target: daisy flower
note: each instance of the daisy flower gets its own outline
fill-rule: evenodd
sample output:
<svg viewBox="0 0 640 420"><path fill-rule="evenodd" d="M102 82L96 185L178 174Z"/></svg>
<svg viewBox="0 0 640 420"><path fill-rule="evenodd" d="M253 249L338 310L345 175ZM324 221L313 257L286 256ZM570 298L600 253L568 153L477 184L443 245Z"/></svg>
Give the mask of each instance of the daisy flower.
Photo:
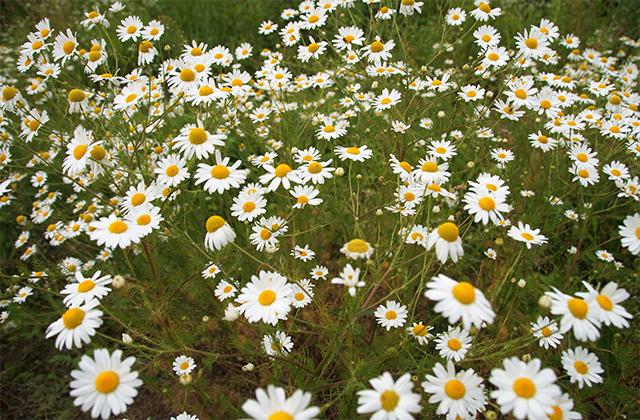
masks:
<svg viewBox="0 0 640 420"><path fill-rule="evenodd" d="M173 365L173 369L176 375L180 376L186 374L190 374L195 368L197 366L193 359L193 358L184 355L180 355L174 360Z"/></svg>
<svg viewBox="0 0 640 420"><path fill-rule="evenodd" d="M541 234L539 229L532 229L528 224L524 224L519 221L517 226L512 226L508 232L508 236L517 241L524 242L528 249L531 249L532 245L541 245L547 243L547 237Z"/></svg>
<svg viewBox="0 0 640 420"><path fill-rule="evenodd" d="M56 337L55 345L58 350L69 349L75 347L79 348L91 341L91 337L95 335L96 329L102 325L102 321L101 317L103 313L95 308L99 305L98 301L94 299L81 306L74 306L67 309L58 320L49 325L46 332L46 338Z"/></svg>
<svg viewBox="0 0 640 420"><path fill-rule="evenodd" d="M571 384L577 382L580 389L585 385L590 388L593 384L602 383L603 379L600 374L604 372L597 356L581 346L579 346L574 349L570 349L562 353L562 365L569 376Z"/></svg>
<svg viewBox="0 0 640 420"><path fill-rule="evenodd" d="M268 356L284 355L289 354L293 347L293 342L290 337L285 333L281 331L277 331L274 335L265 334L263 337L263 347Z"/></svg>
<svg viewBox="0 0 640 420"><path fill-rule="evenodd" d="M562 333L559 330L556 321L550 320L547 316L543 317L539 316L535 322L531 322L531 330L534 336L539 339L539 346L548 349L549 347L556 348L564 337Z"/></svg>
<svg viewBox="0 0 640 420"><path fill-rule="evenodd" d="M459 228L454 222L446 222L441 224L431 232L427 242L427 248L429 250L435 246L436 255L439 261L443 264L450 258L454 263L458 261L458 259L464 255L464 251L462 247L462 241L459 235Z"/></svg>
<svg viewBox="0 0 640 420"><path fill-rule="evenodd" d="M297 208L301 209L307 205L316 206L322 203L323 199L317 197L320 192L319 190L310 186L294 186L290 193L296 200L296 204L293 205L293 208Z"/></svg>
<svg viewBox="0 0 640 420"><path fill-rule="evenodd" d="M344 244L340 251L344 254L349 258L356 260L361 258L364 259L368 259L373 255L374 249L370 244L362 239L356 238Z"/></svg>
<svg viewBox="0 0 640 420"><path fill-rule="evenodd" d="M63 303L69 307L74 306L80 306L90 302L95 299L99 301L108 294L111 290L108 286L112 284L112 277L108 275L101 276L101 271L97 271L89 278L85 277L80 270L75 270L74 281L65 285L64 289L59 293L64 296Z"/></svg>
<svg viewBox="0 0 640 420"><path fill-rule="evenodd" d="M399 103L401 99L401 93L394 89L390 90L384 88L380 95L373 100L372 104L377 112L389 109Z"/></svg>
<svg viewBox="0 0 640 420"><path fill-rule="evenodd" d="M287 163L281 163L275 167L268 164L263 165L263 168L268 172L260 176L260 183L267 185L268 191L276 191L281 184L286 189L291 188L292 183L299 183L300 181L297 171L294 171Z"/></svg>
<svg viewBox="0 0 640 420"><path fill-rule="evenodd" d="M224 219L216 214L207 219L205 225L206 229L205 244L205 248L213 251L222 249L224 247L228 244L234 242L236 235L234 231Z"/></svg>
<svg viewBox="0 0 640 420"><path fill-rule="evenodd" d="M250 222L266 212L267 200L260 194L256 192L254 193L242 193L233 199L233 205L231 206L232 216L236 217L240 221L248 221Z"/></svg>
<svg viewBox="0 0 640 420"><path fill-rule="evenodd" d="M159 161L154 171L157 175L157 183L160 185L174 187L181 183L184 180L189 178L190 174L186 168L187 161L177 154L170 154Z"/></svg>
<svg viewBox="0 0 640 420"><path fill-rule="evenodd" d="M455 26L459 26L463 24L466 19L466 12L457 6L456 8L449 9L446 15L446 21L448 25Z"/></svg>
<svg viewBox="0 0 640 420"><path fill-rule="evenodd" d="M13 302L20 304L24 303L29 296L33 295L33 288L27 286L19 289L13 299Z"/></svg>
<svg viewBox="0 0 640 420"><path fill-rule="evenodd" d="M561 389L555 384L556 376L553 370L549 368L541 369L541 360L533 359L528 362L524 362L514 357L503 360L503 368L496 368L491 371L490 381L497 389L491 392L491 397L495 399L503 414L512 413L518 420L527 417L534 419L543 419L553 412L553 407L556 398L561 395Z"/></svg>
<svg viewBox="0 0 640 420"><path fill-rule="evenodd" d="M546 36L536 28L532 28L530 31L524 30L523 33L519 33L515 36L519 54L528 59L533 59L542 58L545 54L549 54L551 51L548 47L549 43Z"/></svg>
<svg viewBox="0 0 640 420"><path fill-rule="evenodd" d="M466 418L475 418L478 413L483 411L486 404L486 398L484 394L483 379L475 373L473 369L463 370L457 373L452 362L448 360L446 368L440 363L436 363L433 369L433 375L426 375L422 387L426 393L432 394L428 402L432 404L439 403L436 412L437 415L446 415L446 418L450 420Z"/></svg>
<svg viewBox="0 0 640 420"><path fill-rule="evenodd" d="M117 350L110 354L108 350L102 348L94 351L93 358L83 354L77 370L71 372L72 380L70 384L71 389L70 395L75 398L74 405L79 406L83 412L91 411L91 417L106 419L113 415L118 416L127 411L127 406L133 404L133 399L138 393L137 388L141 386L142 382L138 377L138 372L130 370L136 358L130 356L122 361L122 350Z"/></svg>
<svg viewBox="0 0 640 420"><path fill-rule="evenodd" d="M202 128L191 125L188 125L182 129L180 134L174 140L173 147L179 150L183 154L186 159L189 159L195 155L198 159L205 159L215 151L216 146L223 146L226 136L221 134L212 134Z"/></svg>
<svg viewBox="0 0 640 420"><path fill-rule="evenodd" d="M362 162L368 159L372 156L373 152L365 145L359 147L355 146L348 147L338 146L334 149L341 161L349 160L353 161Z"/></svg>
<svg viewBox="0 0 640 420"><path fill-rule="evenodd" d="M302 308L306 306L311 302L314 295L314 284L311 284L309 280L304 279L293 284L292 297L292 306L296 308Z"/></svg>
<svg viewBox="0 0 640 420"><path fill-rule="evenodd" d="M617 283L613 282L609 282L599 291L588 283L583 281L583 285L587 288L587 292L579 292L575 294L586 300L594 300L600 308L601 321L606 325L612 325L618 328L629 328L629 321L626 319L631 319L634 317L623 307L619 304L630 298L630 294L624 289L619 287Z"/></svg>
<svg viewBox="0 0 640 420"><path fill-rule="evenodd" d="M636 255L640 254L640 213L635 213L635 214L626 216L622 223L618 228L618 232L621 237L621 243L622 247L627 248L632 255Z"/></svg>
<svg viewBox="0 0 640 420"><path fill-rule="evenodd" d="M241 161L237 161L229 166L230 158L222 158L219 150L215 150L216 165L199 164L195 176L195 184L198 185L204 183L203 187L206 192L222 194L223 192L232 188L238 188L244 183L249 170L239 168Z"/></svg>
<svg viewBox="0 0 640 420"><path fill-rule="evenodd" d="M222 272L221 271L217 264L213 263L209 263L209 265L201 273L204 278L208 279L212 279L216 277L218 273Z"/></svg>
<svg viewBox="0 0 640 420"><path fill-rule="evenodd" d="M317 417L320 412L319 408L314 406L310 406L311 398L311 394L300 390L296 390L291 397L287 398L284 389L269 384L266 391L260 387L256 391L256 400L250 399L245 402L242 406L243 411L253 420L278 419L312 420Z"/></svg>
<svg viewBox="0 0 640 420"><path fill-rule="evenodd" d="M368 62L378 63L385 62L389 61L391 57L391 50L395 47L395 43L392 39L384 43L378 35L375 39L371 44L361 48L362 56L367 58Z"/></svg>
<svg viewBox="0 0 640 420"><path fill-rule="evenodd" d="M373 389L370 389L358 391L358 405L357 412L360 414L367 414L372 413L371 418L378 420L408 420L413 419L412 414L419 413L421 409L420 403L420 395L411 391L414 385L411 381L411 375L407 373L403 375L395 382L390 373L385 372L380 376L369 381Z"/></svg>
<svg viewBox="0 0 640 420"><path fill-rule="evenodd" d="M563 333L573 329L574 336L581 341L595 341L600 337L601 311L600 307L595 300L595 296L589 295L584 299L564 294L554 287L552 292L546 292L545 295L551 298L552 302L551 309L551 313L555 315L563 315L560 324L560 331Z"/></svg>
<svg viewBox="0 0 640 420"><path fill-rule="evenodd" d="M292 286L285 277L278 273L261 270L257 276L253 275L250 282L242 288L240 294L236 300L241 305L237 308L247 319L251 324L260 321L274 325L280 320L286 319L291 307L291 301L293 290Z"/></svg>
<svg viewBox="0 0 640 420"><path fill-rule="evenodd" d="M448 318L449 324L455 324L462 318L463 324L465 329L469 329L472 325L480 329L484 323L491 324L495 320L495 315L488 300L485 297L483 293L468 282L458 282L442 274L440 274L427 283L425 295L428 299L438 302L433 309L439 313Z"/></svg>
<svg viewBox="0 0 640 420"><path fill-rule="evenodd" d="M491 220L492 223L496 224L501 220L503 220L502 212L509 212L510 206L507 204L503 195L493 194L479 194L473 191L468 191L465 195L463 199L465 203L464 209L468 211L470 215L474 215L474 222L477 223L481 222L485 225Z"/></svg>
<svg viewBox="0 0 640 420"><path fill-rule="evenodd" d="M374 314L378 323L388 331L392 328L396 328L401 327L405 324L408 313L406 305L402 305L394 301L387 301L385 305L380 305L376 310Z"/></svg>
<svg viewBox="0 0 640 420"><path fill-rule="evenodd" d="M458 362L464 358L471 345L472 339L467 330L461 329L459 327L453 328L449 327L447 332L439 334L435 340L437 350L439 350L439 355L444 358Z"/></svg>
<svg viewBox="0 0 640 420"><path fill-rule="evenodd" d="M348 291L351 296L355 296L356 292L356 288L365 286L365 282L359 279L360 273L360 268L353 268L351 264L347 264L340 273L340 277L336 277L332 279L331 284L341 284L348 287Z"/></svg>
<svg viewBox="0 0 640 420"><path fill-rule="evenodd" d="M433 338L433 336L430 332L434 327L432 326L424 325L423 322L414 322L411 326L407 327L407 331L408 331L410 335L417 339L420 345L424 345L428 344L429 339Z"/></svg>
<svg viewBox="0 0 640 420"><path fill-rule="evenodd" d="M116 30L117 35L119 40L123 42L130 40L136 41L141 35L143 24L141 20L138 16L129 16L121 21L121 23Z"/></svg>
<svg viewBox="0 0 640 420"><path fill-rule="evenodd" d="M118 247L125 249L132 244L138 243L141 239L143 235L143 230L139 227L125 219L119 217L114 214L112 214L91 223L88 233L91 240L96 241L99 246L103 245L112 249Z"/></svg>

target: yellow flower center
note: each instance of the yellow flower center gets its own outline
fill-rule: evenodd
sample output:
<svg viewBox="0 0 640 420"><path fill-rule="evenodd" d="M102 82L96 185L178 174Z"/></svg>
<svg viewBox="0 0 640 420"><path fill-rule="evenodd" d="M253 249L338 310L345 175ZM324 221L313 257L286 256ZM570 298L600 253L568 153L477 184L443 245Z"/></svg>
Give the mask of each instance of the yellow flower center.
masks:
<svg viewBox="0 0 640 420"><path fill-rule="evenodd" d="M411 172L413 169L412 165L405 161L401 161L400 163L399 161L399 166L406 172Z"/></svg>
<svg viewBox="0 0 640 420"><path fill-rule="evenodd" d="M81 102L86 99L86 95L82 90L78 89L72 89L68 94L68 98L69 102L75 102L73 103Z"/></svg>
<svg viewBox="0 0 640 420"><path fill-rule="evenodd" d="M69 308L62 316L63 323L66 329L74 329L79 326L82 322L85 316L85 312L78 308Z"/></svg>
<svg viewBox="0 0 640 420"><path fill-rule="evenodd" d="M353 155L359 155L360 153L360 148L358 147L348 147L346 150L347 153Z"/></svg>
<svg viewBox="0 0 640 420"><path fill-rule="evenodd" d="M98 145L93 147L90 153L91 158L97 161L100 161L106 157L106 151L102 146Z"/></svg>
<svg viewBox="0 0 640 420"><path fill-rule="evenodd" d="M491 40L491 36L489 34L485 34L480 38L485 42L489 42Z"/></svg>
<svg viewBox="0 0 640 420"><path fill-rule="evenodd" d="M73 155L76 160L80 160L85 154L87 150L88 146L85 144L78 144L73 150Z"/></svg>
<svg viewBox="0 0 640 420"><path fill-rule="evenodd" d="M97 391L104 394L108 394L116 390L119 384L120 380L118 374L113 371L109 370L107 371L103 371L96 377L95 382L95 386Z"/></svg>
<svg viewBox="0 0 640 420"><path fill-rule="evenodd" d="M543 144L547 144L548 142L548 137L544 135L540 135L538 138L538 141Z"/></svg>
<svg viewBox="0 0 640 420"><path fill-rule="evenodd" d="M276 298L276 293L271 290L264 290L259 294L258 298L258 302L263 306L270 306L274 302Z"/></svg>
<svg viewBox="0 0 640 420"><path fill-rule="evenodd" d="M79 283L77 288L77 292L81 293L85 293L90 291L95 287L95 283L91 280L85 280L80 283Z"/></svg>
<svg viewBox="0 0 640 420"><path fill-rule="evenodd" d="M139 51L143 53L147 53L153 48L153 44L149 41L145 40L141 42L139 46Z"/></svg>
<svg viewBox="0 0 640 420"><path fill-rule="evenodd" d="M301 292L296 292L298 293L295 293L294 297L297 301L301 301L304 300L305 294Z"/></svg>
<svg viewBox="0 0 640 420"><path fill-rule="evenodd" d="M238 87L243 86L244 83L243 82L241 79L236 78L231 81L231 85L235 87Z"/></svg>
<svg viewBox="0 0 640 420"><path fill-rule="evenodd" d="M91 50L88 55L89 59L90 62L94 62L98 61L101 57L102 55L100 50Z"/></svg>
<svg viewBox="0 0 640 420"><path fill-rule="evenodd" d="M253 211L256 207L255 203L250 201L248 201L244 203L242 207L244 212L249 213Z"/></svg>
<svg viewBox="0 0 640 420"><path fill-rule="evenodd" d="M182 81L186 82L190 82L194 81L196 76L194 71L188 68L183 68L180 72L179 76Z"/></svg>
<svg viewBox="0 0 640 420"><path fill-rule="evenodd" d="M320 46L318 43L312 43L306 48L308 48L308 52L313 53L317 52L319 50Z"/></svg>
<svg viewBox="0 0 640 420"><path fill-rule="evenodd" d="M269 239L272 235L271 231L265 228L264 228L260 231L260 235L261 239L265 240L265 241Z"/></svg>
<svg viewBox="0 0 640 420"><path fill-rule="evenodd" d="M129 25L126 29L127 33L130 34L134 34L137 30L136 26L132 25Z"/></svg>
<svg viewBox="0 0 640 420"><path fill-rule="evenodd" d="M527 92L523 89L517 89L514 93L517 98L522 99L526 99L528 95L527 96Z"/></svg>
<svg viewBox="0 0 640 420"><path fill-rule="evenodd" d="M475 289L470 283L466 282L460 282L452 288L452 293L455 299L459 302L466 305L473 303L475 300Z"/></svg>
<svg viewBox="0 0 640 420"><path fill-rule="evenodd" d="M479 206L482 210L487 211L491 211L495 209L496 208L496 204L494 199L490 197L486 196L482 197L479 201Z"/></svg>
<svg viewBox="0 0 640 420"><path fill-rule="evenodd" d="M564 418L562 409L559 406L556 405L552 406L553 412L552 414L548 414L548 416L549 420L563 420L563 418Z"/></svg>
<svg viewBox="0 0 640 420"><path fill-rule="evenodd" d="M585 169L582 169L578 171L578 175L582 178L588 178L589 176L589 171Z"/></svg>
<svg viewBox="0 0 640 420"><path fill-rule="evenodd" d="M589 370L588 365L582 361L575 361L574 364L576 371L582 375L584 375L588 374Z"/></svg>
<svg viewBox="0 0 640 420"><path fill-rule="evenodd" d="M145 202L146 197L145 196L143 193L137 192L132 195L131 200L132 205L137 206Z"/></svg>
<svg viewBox="0 0 640 420"><path fill-rule="evenodd" d="M452 399L457 400L463 398L466 392L465 386L460 380L456 379L450 379L445 385L445 392L448 397Z"/></svg>
<svg viewBox="0 0 640 420"><path fill-rule="evenodd" d="M447 341L447 346L448 346L450 350L456 351L460 350L462 346L462 342L458 339L456 338L452 338Z"/></svg>
<svg viewBox="0 0 640 420"><path fill-rule="evenodd" d="M11 86L7 86L3 89L2 94L2 96L4 101L8 101L12 99L18 94L18 90L15 88Z"/></svg>
<svg viewBox="0 0 640 420"><path fill-rule="evenodd" d="M541 332L544 337L549 337L552 333L552 329L547 326L546 326L542 328Z"/></svg>
<svg viewBox="0 0 640 420"><path fill-rule="evenodd" d="M376 53L382 52L384 49L384 45L382 42L378 41L374 41L370 46L370 48L371 52Z"/></svg>
<svg viewBox="0 0 640 420"><path fill-rule="evenodd" d="M578 153L576 156L577 159L582 162L586 162L588 160L588 156L584 153L580 152L582 153Z"/></svg>
<svg viewBox="0 0 640 420"><path fill-rule="evenodd" d="M361 239L353 239L347 243L347 250L352 253L366 253L369 248L369 246L366 241L365 241Z"/></svg>
<svg viewBox="0 0 640 420"><path fill-rule="evenodd" d="M209 217L206 222L206 229L208 233L212 233L217 231L219 229L225 225L225 221L222 217L215 215L210 217Z"/></svg>
<svg viewBox="0 0 640 420"><path fill-rule="evenodd" d="M65 42L64 42L62 46L62 48L63 52L67 55L71 54L73 52L76 45L73 41L69 40Z"/></svg>
<svg viewBox="0 0 640 420"><path fill-rule="evenodd" d="M546 109L550 109L552 105L550 101L546 99L544 99L540 101L540 107Z"/></svg>
<svg viewBox="0 0 640 420"><path fill-rule="evenodd" d="M190 130L188 137L188 139L191 144L198 145L203 144L207 139L207 134L205 130L199 127L195 127Z"/></svg>
<svg viewBox="0 0 640 420"><path fill-rule="evenodd" d="M536 49L538 46L538 42L536 38L527 38L529 39L525 40L525 45L530 49Z"/></svg>
<svg viewBox="0 0 640 420"><path fill-rule="evenodd" d="M415 325L412 329L412 332L414 335L422 337L422 336L426 336L427 332L428 332L427 327L422 324L417 324L419 325Z"/></svg>
<svg viewBox="0 0 640 420"><path fill-rule="evenodd" d="M478 7L478 9L486 13L490 13L491 12L491 8L490 5L484 2L481 2Z"/></svg>
<svg viewBox="0 0 640 420"><path fill-rule="evenodd" d="M311 162L308 167L308 172L313 174L317 174L321 172L323 168L321 164L317 162Z"/></svg>
<svg viewBox="0 0 640 420"><path fill-rule="evenodd" d="M120 220L115 220L109 225L108 229L110 233L117 234L121 234L127 231L128 227L126 223Z"/></svg>
<svg viewBox="0 0 640 420"><path fill-rule="evenodd" d="M619 105L621 102L622 101L620 96L614 94L610 97L609 102L614 105Z"/></svg>
<svg viewBox="0 0 640 420"><path fill-rule="evenodd" d="M388 320L393 320L397 318L397 314L394 310L390 310L386 312L385 317Z"/></svg>
<svg viewBox="0 0 640 420"><path fill-rule="evenodd" d="M381 100L381 104L386 105L390 104L392 101L392 99L387 97L386 97Z"/></svg>
<svg viewBox="0 0 640 420"><path fill-rule="evenodd" d="M212 168L210 172L212 177L216 179L224 179L228 177L230 173L229 169L226 166L218 164L213 167Z"/></svg>
<svg viewBox="0 0 640 420"><path fill-rule="evenodd" d="M521 398L528 399L532 398L536 393L536 385L530 378L520 377L515 380L513 384L513 390L516 395Z"/></svg>
<svg viewBox="0 0 640 420"><path fill-rule="evenodd" d="M587 317L588 311L588 305L583 299L577 298L570 298L567 304L569 309L573 316L579 319L583 319Z"/></svg>
<svg viewBox="0 0 640 420"><path fill-rule="evenodd" d="M596 298L596 300L602 309L606 310L607 311L611 311L613 308L613 303L609 297L603 294L599 294Z"/></svg>
<svg viewBox="0 0 640 420"><path fill-rule="evenodd" d="M206 85L201 87L200 87L198 92L199 94L199 96L207 96L213 94L214 91L213 90L210 86Z"/></svg>
<svg viewBox="0 0 640 420"><path fill-rule="evenodd" d="M179 169L177 165L171 165L166 168L166 175L170 177L173 177L178 174L179 170Z"/></svg>
<svg viewBox="0 0 640 420"><path fill-rule="evenodd" d="M308 21L310 23L315 23L319 21L319 16L318 16L314 14L314 15L309 16Z"/></svg>
<svg viewBox="0 0 640 420"><path fill-rule="evenodd" d="M399 402L400 398L399 394L393 390L388 390L383 392L380 396L380 402L382 407L385 411L390 412L394 410L397 406Z"/></svg>
<svg viewBox="0 0 640 420"><path fill-rule="evenodd" d="M145 226L149 224L151 221L151 216L148 214L142 214L144 215L140 215L136 220L136 223L141 226Z"/></svg>
<svg viewBox="0 0 640 420"><path fill-rule="evenodd" d="M282 163L284 164L279 164L275 169L274 173L276 177L282 178L292 171L292 169L289 165Z"/></svg>
<svg viewBox="0 0 640 420"><path fill-rule="evenodd" d="M203 50L201 48L195 47L191 49L191 55L194 56L199 56L203 54Z"/></svg>
<svg viewBox="0 0 640 420"><path fill-rule="evenodd" d="M345 43L350 43L356 38L352 35L349 34L345 36L344 35L343 39Z"/></svg>
<svg viewBox="0 0 640 420"><path fill-rule="evenodd" d="M443 239L449 242L453 242L457 240L459 236L459 231L458 226L451 222L445 222L438 227L437 231L439 236Z"/></svg>
<svg viewBox="0 0 640 420"><path fill-rule="evenodd" d="M284 411L277 411L270 415L267 420L294 420L294 417L288 413Z"/></svg>
<svg viewBox="0 0 640 420"><path fill-rule="evenodd" d="M534 240L534 236L531 234L527 232L523 232L522 234L521 232L521 237L528 241L530 241Z"/></svg>
<svg viewBox="0 0 640 420"><path fill-rule="evenodd" d="M228 293L234 288L230 285L228 285L224 287L223 291L224 293Z"/></svg>
<svg viewBox="0 0 640 420"><path fill-rule="evenodd" d="M427 161L422 164L421 169L424 172L434 173L438 171L439 167L438 166L435 162Z"/></svg>
<svg viewBox="0 0 640 420"><path fill-rule="evenodd" d="M487 58L492 61L497 61L499 59L499 55L497 53L493 52L492 52L487 55Z"/></svg>

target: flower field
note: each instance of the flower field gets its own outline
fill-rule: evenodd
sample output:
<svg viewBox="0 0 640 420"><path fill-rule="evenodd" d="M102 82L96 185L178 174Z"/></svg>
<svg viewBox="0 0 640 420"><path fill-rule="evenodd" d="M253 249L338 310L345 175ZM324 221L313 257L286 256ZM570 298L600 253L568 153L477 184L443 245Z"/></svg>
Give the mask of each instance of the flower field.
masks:
<svg viewBox="0 0 640 420"><path fill-rule="evenodd" d="M232 419L287 420L330 419L634 419L640 412L640 335L638 329L640 282L640 19L635 2L474 0L122 1L47 0L6 3L0 45L0 412L3 418Z"/></svg>

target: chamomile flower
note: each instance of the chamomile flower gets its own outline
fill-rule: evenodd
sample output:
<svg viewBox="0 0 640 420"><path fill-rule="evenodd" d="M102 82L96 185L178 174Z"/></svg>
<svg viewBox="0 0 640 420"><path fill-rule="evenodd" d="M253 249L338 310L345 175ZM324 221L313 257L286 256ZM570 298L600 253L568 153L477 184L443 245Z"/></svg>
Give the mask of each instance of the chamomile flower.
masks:
<svg viewBox="0 0 640 420"><path fill-rule="evenodd" d="M562 365L569 376L571 384L577 382L580 389L585 385L590 388L593 384L602 383L603 379L601 375L604 371L602 368L598 358L595 354L580 346L574 349L570 349L562 353Z"/></svg>
<svg viewBox="0 0 640 420"><path fill-rule="evenodd" d="M394 89L390 90L384 88L380 95L375 98L372 103L376 111L379 112L389 109L399 103L401 99L401 93Z"/></svg>
<svg viewBox="0 0 640 420"><path fill-rule="evenodd" d="M405 324L408 313L406 305L402 305L394 301L387 301L385 305L380 305L376 310L374 314L378 323L388 331L392 328L397 328L401 327Z"/></svg>
<svg viewBox="0 0 640 420"><path fill-rule="evenodd" d="M183 154L187 160L195 156L199 159L205 159L216 150L216 146L223 146L226 136L222 134L212 134L203 128L191 125L188 125L181 130L180 135L175 138L173 147L177 149Z"/></svg>
<svg viewBox="0 0 640 420"><path fill-rule="evenodd" d="M459 327L453 328L450 327L448 331L440 334L435 338L436 350L439 350L439 355L444 358L458 362L464 358L471 345L472 339L467 330L461 329Z"/></svg>
<svg viewBox="0 0 640 420"><path fill-rule="evenodd" d="M177 154L170 154L159 161L154 171L157 175L157 184L167 186L174 187L191 176L186 167L187 161Z"/></svg>
<svg viewBox="0 0 640 420"><path fill-rule="evenodd" d="M318 197L320 191L314 187L308 186L302 186L298 185L293 188L290 193L296 200L296 204L293 205L293 208L301 209L308 205L312 206L316 206L322 203L323 199Z"/></svg>
<svg viewBox="0 0 640 420"><path fill-rule="evenodd" d="M108 286L112 284L112 277L109 275L102 275L101 271L97 271L90 277L85 277L80 270L76 270L74 276L74 281L65 285L64 289L59 293L64 296L63 303L68 306L80 306L94 300L100 300L108 294L111 290Z"/></svg>
<svg viewBox="0 0 640 420"><path fill-rule="evenodd" d="M360 259L368 259L373 255L374 249L369 243L362 239L358 238L354 238L343 245L340 251L348 257L355 260Z"/></svg>
<svg viewBox="0 0 640 420"><path fill-rule="evenodd" d="M141 20L138 16L130 16L122 20L116 31L119 41L125 42L131 40L136 41L142 34L143 24Z"/></svg>
<svg viewBox="0 0 640 420"><path fill-rule="evenodd" d="M606 325L612 325L618 328L629 328L629 323L628 319L634 318L625 308L621 306L621 303L628 299L631 295L624 289L619 287L617 283L613 282L609 282L599 291L588 283L583 281L583 285L587 288L587 292L579 292L575 294L586 300L594 300L601 310L599 312L602 323Z"/></svg>
<svg viewBox="0 0 640 420"><path fill-rule="evenodd" d="M552 292L548 292L544 293L552 299L551 313L555 315L563 315L560 324L560 331L563 333L573 329L574 336L581 341L594 341L598 339L600 335L599 330L602 316L600 307L595 300L595 296L590 295L585 298L574 297L565 294L554 288Z"/></svg>
<svg viewBox="0 0 640 420"><path fill-rule="evenodd" d="M332 279L331 282L333 284L342 284L348 288L348 292L351 296L355 296L358 287L364 287L366 283L360 279L360 269L352 267L351 264L346 264L339 276ZM323 269L323 274L326 276Z"/></svg>
<svg viewBox="0 0 640 420"><path fill-rule="evenodd" d="M267 334L263 336L263 347L266 353L270 356L285 355L291 352L293 346L293 342L290 337L285 333L281 331L277 331L274 335Z"/></svg>
<svg viewBox="0 0 640 420"><path fill-rule="evenodd" d="M366 414L373 413L370 418L378 420L409 420L413 419L412 414L420 412L420 395L411 391L414 385L411 381L411 376L408 372L395 381L389 372L385 372L380 376L369 381L373 389L358 391L358 405L357 412L360 414Z"/></svg>
<svg viewBox="0 0 640 420"><path fill-rule="evenodd" d="M541 245L547 243L547 239L545 235L540 234L540 229L532 229L528 224L524 224L519 221L517 226L512 226L508 232L508 236L517 241L524 242L528 249L531 249L532 245Z"/></svg>
<svg viewBox="0 0 640 420"><path fill-rule="evenodd" d="M436 255L439 261L443 264L450 258L454 263L458 261L458 259L464 255L464 251L462 247L462 241L459 235L459 228L454 222L446 222L441 224L435 229L431 233L427 242L427 248L430 249L435 246Z"/></svg>
<svg viewBox="0 0 640 420"><path fill-rule="evenodd" d="M422 387L426 393L432 394L429 399L429 403L434 404L439 403L436 412L437 415L446 415L446 418L450 420L465 418L475 418L478 413L483 411L486 404L486 398L484 394L483 379L475 373L473 369L463 370L457 373L453 363L448 360L446 368L440 363L436 363L433 369L433 375L426 375Z"/></svg>
<svg viewBox="0 0 640 420"><path fill-rule="evenodd" d="M75 347L79 348L91 341L91 337L95 335L96 329L102 325L102 311L95 309L99 304L98 300L93 299L80 306L73 306L67 309L58 320L49 325L46 332L46 338L50 338L56 336L55 345L58 350L69 349Z"/></svg>
<svg viewBox="0 0 640 420"><path fill-rule="evenodd" d="M205 226L206 230L205 243L205 248L209 250L216 251L221 249L230 243L235 242L236 234L229 224L221 217L217 215L213 215L207 219Z"/></svg>
<svg viewBox="0 0 640 420"><path fill-rule="evenodd" d="M131 245L139 242L143 235L143 230L136 225L113 214L95 221L90 224L91 230L87 231L92 241L96 241L98 245L103 245L109 248L114 248L119 247L124 249Z"/></svg>
<svg viewBox="0 0 640 420"><path fill-rule="evenodd" d="M563 334L559 330L556 321L551 320L547 317L540 317L537 318L536 322L531 322L531 330L534 336L539 339L538 344L548 350L549 347L556 348L563 338Z"/></svg>
<svg viewBox="0 0 640 420"><path fill-rule="evenodd" d="M201 272L202 276L206 279L212 279L216 277L221 271L219 266L217 264L213 263L209 263L209 265Z"/></svg>
<svg viewBox="0 0 640 420"><path fill-rule="evenodd" d="M138 378L138 372L132 370L131 368L136 359L132 356L122 360L122 351L117 350L110 354L107 349L96 349L92 357L83 354L77 370L71 371L70 395L74 398L74 405L79 406L84 413L90 410L91 418L108 419L112 414L117 416L127 411L127 407L133 403L133 399L138 393L137 389L142 385L142 381Z"/></svg>
<svg viewBox="0 0 640 420"><path fill-rule="evenodd" d="M237 161L230 165L230 158L226 157L222 158L219 150L215 150L216 165L199 164L195 176L195 184L198 185L204 183L203 187L206 192L222 194L223 192L232 188L239 188L244 182L249 171L245 169L238 169L242 161Z"/></svg>
<svg viewBox="0 0 640 420"><path fill-rule="evenodd" d="M362 162L372 157L373 151L365 145L361 146L352 146L348 147L338 146L334 149L337 155L341 161L349 160L358 162Z"/></svg>
<svg viewBox="0 0 640 420"><path fill-rule="evenodd" d="M247 319L251 324L260 321L268 324L276 325L278 321L286 319L291 307L291 303L293 288L284 276L276 272L260 271L258 276L253 275L250 282L242 288L240 294L236 300L241 305L237 308Z"/></svg>
<svg viewBox="0 0 640 420"><path fill-rule="evenodd" d="M232 216L236 217L240 221L252 221L258 217L266 213L266 209L267 201L262 194L256 192L252 193L241 193L233 199L233 205L231 206Z"/></svg>
<svg viewBox="0 0 640 420"><path fill-rule="evenodd" d="M557 378L553 370L549 368L541 369L541 360L533 359L528 362L524 362L514 357L503 360L503 368L496 368L491 371L490 381L497 389L491 392L491 397L495 399L503 414L512 413L518 420L527 417L533 419L545 419L548 415L553 414L553 407L556 398L561 395L561 390L555 383Z"/></svg>
<svg viewBox="0 0 640 420"><path fill-rule="evenodd" d="M197 366L193 358L183 355L179 355L181 356L176 357L173 363L173 369L176 375L180 376L186 374L190 374L195 368Z"/></svg>
<svg viewBox="0 0 640 420"><path fill-rule="evenodd" d="M618 232L621 237L621 243L622 247L627 248L632 255L636 255L640 254L640 213L635 213L635 214L626 216L622 223L618 228Z"/></svg>
<svg viewBox="0 0 640 420"><path fill-rule="evenodd" d="M438 302L433 309L439 313L448 318L449 324L456 324L461 318L465 329L469 329L472 325L480 329L484 323L491 324L495 318L495 314L492 309L490 304L482 292L467 282L458 282L442 274L440 274L427 283L425 295L428 299Z"/></svg>
<svg viewBox="0 0 640 420"><path fill-rule="evenodd" d="M256 391L256 400L250 399L245 402L242 406L243 411L253 420L278 419L313 420L320 413L320 409L314 406L310 406L311 398L311 394L298 389L287 399L285 389L269 385L266 391L260 387Z"/></svg>

